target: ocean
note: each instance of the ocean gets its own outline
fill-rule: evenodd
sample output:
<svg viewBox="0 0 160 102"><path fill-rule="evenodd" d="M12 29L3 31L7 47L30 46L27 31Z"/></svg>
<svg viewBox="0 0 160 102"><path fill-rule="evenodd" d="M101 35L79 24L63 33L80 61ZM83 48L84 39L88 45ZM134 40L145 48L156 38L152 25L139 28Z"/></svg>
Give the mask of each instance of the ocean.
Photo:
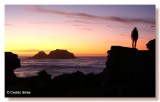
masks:
<svg viewBox="0 0 160 102"><path fill-rule="evenodd" d="M15 73L17 77L22 78L34 76L37 76L37 73L42 70L46 70L48 74L50 74L52 77L53 78L56 76L64 74L75 73L73 72L79 71L83 72L85 74L92 73L96 74L101 72L103 71L105 67L105 63L107 59L106 57L78 57L75 59L36 59L20 58L21 60L21 67L16 69L15 69L14 73Z"/></svg>

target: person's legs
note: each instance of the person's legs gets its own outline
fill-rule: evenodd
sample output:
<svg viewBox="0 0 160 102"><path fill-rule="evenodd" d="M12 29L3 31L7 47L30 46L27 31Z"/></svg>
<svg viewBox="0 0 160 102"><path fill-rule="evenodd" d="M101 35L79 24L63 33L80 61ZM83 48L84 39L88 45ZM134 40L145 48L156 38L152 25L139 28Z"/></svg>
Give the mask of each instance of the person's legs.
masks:
<svg viewBox="0 0 160 102"><path fill-rule="evenodd" d="M136 49L137 40L135 40L135 47Z"/></svg>
<svg viewBox="0 0 160 102"><path fill-rule="evenodd" d="M132 40L132 48L134 48L134 40Z"/></svg>
<svg viewBox="0 0 160 102"><path fill-rule="evenodd" d="M135 48L135 40L133 40L132 47L133 48Z"/></svg>

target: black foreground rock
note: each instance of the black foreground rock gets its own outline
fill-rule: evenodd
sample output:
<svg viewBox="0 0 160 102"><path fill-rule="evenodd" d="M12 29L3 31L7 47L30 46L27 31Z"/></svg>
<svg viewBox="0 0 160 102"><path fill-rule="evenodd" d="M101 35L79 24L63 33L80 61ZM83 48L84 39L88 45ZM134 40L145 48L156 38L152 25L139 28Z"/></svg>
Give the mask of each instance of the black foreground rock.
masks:
<svg viewBox="0 0 160 102"><path fill-rule="evenodd" d="M20 67L20 61L17 55L10 52L5 52L5 97L155 97L156 90L155 87L155 50L155 40L152 40L147 44L148 50L143 51L131 48L124 47L120 46L112 46L108 53L108 57L106 63L106 67L104 71L98 74L93 74L91 73L86 75L81 72L78 72L70 74L66 74L58 76L52 79L50 75L45 71L38 72L38 76L27 78L17 78L14 74L14 69ZM24 94L23 91L28 92L28 94ZM12 94L16 92L19 94Z"/></svg>

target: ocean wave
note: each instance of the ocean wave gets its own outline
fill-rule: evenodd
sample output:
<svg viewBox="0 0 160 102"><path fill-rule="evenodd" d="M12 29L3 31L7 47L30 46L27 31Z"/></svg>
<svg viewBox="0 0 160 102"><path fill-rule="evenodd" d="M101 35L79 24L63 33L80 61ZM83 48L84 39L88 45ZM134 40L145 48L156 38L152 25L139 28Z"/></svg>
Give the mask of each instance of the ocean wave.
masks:
<svg viewBox="0 0 160 102"><path fill-rule="evenodd" d="M105 57L81 57L81 58L65 60L61 59L37 59L23 59L21 63L21 67L15 70L15 73L17 77L25 77L36 76L39 71L44 70L45 70L54 77L62 74L69 73L73 73L77 71L80 71L84 73L84 74L93 73L97 74L98 73L102 72L105 67L105 63L106 59Z"/></svg>

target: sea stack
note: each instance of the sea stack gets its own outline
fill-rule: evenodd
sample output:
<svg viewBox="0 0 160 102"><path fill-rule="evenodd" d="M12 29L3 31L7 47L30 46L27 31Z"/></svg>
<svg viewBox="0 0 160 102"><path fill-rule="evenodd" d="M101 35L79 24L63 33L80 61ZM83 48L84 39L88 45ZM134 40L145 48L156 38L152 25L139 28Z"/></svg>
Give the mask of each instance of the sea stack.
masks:
<svg viewBox="0 0 160 102"><path fill-rule="evenodd" d="M50 52L48 56L48 58L55 59L72 59L76 58L73 53L69 52L70 51L57 49L55 50Z"/></svg>
<svg viewBox="0 0 160 102"><path fill-rule="evenodd" d="M33 59L72 59L76 58L73 53L70 52L66 50L55 49L57 50L51 51L48 55L43 51L41 51L36 54L32 57L29 58Z"/></svg>
<svg viewBox="0 0 160 102"><path fill-rule="evenodd" d="M30 58L35 59L44 59L48 58L48 55L43 51L38 52L36 55L35 55L32 57Z"/></svg>

